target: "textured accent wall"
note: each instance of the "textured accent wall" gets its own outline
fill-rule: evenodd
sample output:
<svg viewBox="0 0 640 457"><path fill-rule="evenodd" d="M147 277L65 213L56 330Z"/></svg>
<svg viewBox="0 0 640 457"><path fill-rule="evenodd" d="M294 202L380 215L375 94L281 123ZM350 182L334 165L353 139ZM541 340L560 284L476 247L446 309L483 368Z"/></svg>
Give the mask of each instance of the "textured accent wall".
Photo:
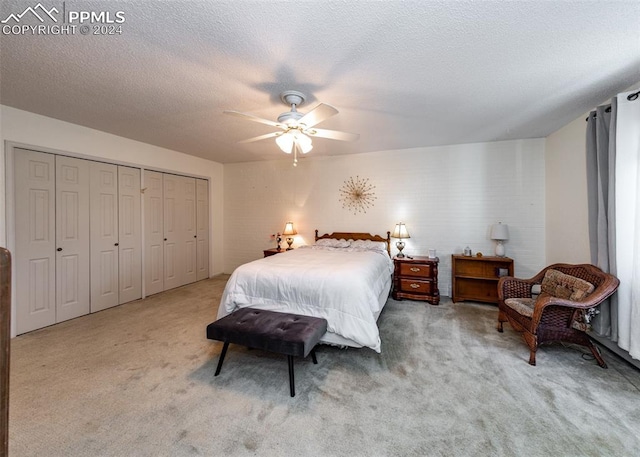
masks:
<svg viewBox="0 0 640 457"><path fill-rule="evenodd" d="M224 165L224 271L230 273L241 264L262 257L262 250L276 246L271 235L283 229L286 221L293 221L298 232L294 246L313 243L314 228L322 233L336 231L364 231L380 234L391 231L397 222L404 221L412 238L406 240L405 253L411 255L427 255L427 249L435 248L440 259L439 284L441 295L448 295L451 282L451 253L461 253L467 244L474 251L493 256L494 242L489 239L490 226L499 221L509 225L511 239L505 244L507 255L515 259L515 273L519 276L531 277L545 265L545 197L544 139L533 139L377 152L339 157L313 158L313 151L294 168L289 158L264 162L228 164ZM375 187L376 200L366 213L355 213L342 207L339 190L345 180L357 176L368 179ZM397 252L393 245L392 254Z"/></svg>

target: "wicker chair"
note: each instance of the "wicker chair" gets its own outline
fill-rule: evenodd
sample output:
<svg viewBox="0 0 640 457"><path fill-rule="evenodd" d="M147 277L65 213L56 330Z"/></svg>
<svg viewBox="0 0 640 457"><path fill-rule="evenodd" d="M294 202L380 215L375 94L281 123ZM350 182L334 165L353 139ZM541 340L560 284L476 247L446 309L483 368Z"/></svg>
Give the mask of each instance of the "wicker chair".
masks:
<svg viewBox="0 0 640 457"><path fill-rule="evenodd" d="M614 276L604 272L595 266L587 264L553 264L544 269L531 279L520 279L512 277L502 277L498 283L499 306L498 331L503 333L503 323L508 321L515 330L522 332L525 340L530 349L529 364L536 365L536 350L542 343L563 341L584 345L590 349L598 364L603 368L607 366L600 353L586 333L587 326L584 320L585 313L598 305L617 290L620 281ZM589 287L593 284L593 291L581 298L576 300L554 296L544 291L535 299L532 295L532 286L543 285L547 271L552 269L582 280L587 282Z"/></svg>

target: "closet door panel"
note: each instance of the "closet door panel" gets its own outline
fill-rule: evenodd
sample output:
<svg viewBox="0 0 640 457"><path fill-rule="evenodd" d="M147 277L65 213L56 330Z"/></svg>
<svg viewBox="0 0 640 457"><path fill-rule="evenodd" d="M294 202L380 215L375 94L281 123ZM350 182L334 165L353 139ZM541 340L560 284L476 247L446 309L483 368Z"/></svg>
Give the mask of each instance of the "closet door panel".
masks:
<svg viewBox="0 0 640 457"><path fill-rule="evenodd" d="M91 250L91 313L115 306L119 304L118 257L118 167L115 165L91 161L90 166L91 185L90 192L90 206L91 218L90 222Z"/></svg>
<svg viewBox="0 0 640 457"><path fill-rule="evenodd" d="M145 259L145 295L151 295L160 292L164 290L164 222L163 176L162 173L145 170L144 175L144 183L145 188L144 195Z"/></svg>
<svg viewBox="0 0 640 457"><path fill-rule="evenodd" d="M141 237L141 210L140 187L141 179L140 170L130 167L118 166L118 173L119 192L118 196L119 208L119 305L142 297L142 260Z"/></svg>
<svg viewBox="0 0 640 457"><path fill-rule="evenodd" d="M183 179L179 176L168 174L164 174L163 178L164 190L163 194L164 204L163 204L164 216L164 291L183 285L183 277L185 253L182 247L184 235L183 225L182 221L183 215L184 188L181 181Z"/></svg>
<svg viewBox="0 0 640 457"><path fill-rule="evenodd" d="M89 178L90 172L89 161L56 155L56 240L57 244L56 275L56 321L59 322L90 313L90 251L89 236L90 230L89 217Z"/></svg>
<svg viewBox="0 0 640 457"><path fill-rule="evenodd" d="M195 282L197 278L197 220L196 213L197 209L196 192L196 182L195 178L181 177L181 184L184 191L184 196L182 202L183 209L182 228L182 247L184 251L184 259L181 283L186 284Z"/></svg>
<svg viewBox="0 0 640 457"><path fill-rule="evenodd" d="M197 221L196 223L197 227L197 251L196 255L197 261L197 280L207 279L209 275L209 214L208 181L203 179L196 179L196 191L197 209L196 213Z"/></svg>
<svg viewBox="0 0 640 457"><path fill-rule="evenodd" d="M56 261L55 228L55 155L17 149L14 160L15 193L16 197L15 214L15 251L13 256L16 274L16 321L17 335L56 323L55 266Z"/></svg>
<svg viewBox="0 0 640 457"><path fill-rule="evenodd" d="M163 290L167 290L208 277L208 183L204 180L165 173L145 171L145 220L145 294L149 295ZM207 213L199 219L199 212Z"/></svg>

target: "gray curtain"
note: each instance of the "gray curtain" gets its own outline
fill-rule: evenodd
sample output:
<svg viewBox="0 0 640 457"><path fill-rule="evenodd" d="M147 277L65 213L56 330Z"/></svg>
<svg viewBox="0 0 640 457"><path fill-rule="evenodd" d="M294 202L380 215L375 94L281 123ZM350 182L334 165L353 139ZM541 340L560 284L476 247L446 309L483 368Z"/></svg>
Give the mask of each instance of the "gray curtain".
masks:
<svg viewBox="0 0 640 457"><path fill-rule="evenodd" d="M586 143L587 181L589 232L591 262L606 272L616 275L615 243L615 166L617 101L614 97L610 106L601 106L591 112L587 120ZM614 341L618 340L617 297L616 294L599 306L600 313L591 321L593 331Z"/></svg>

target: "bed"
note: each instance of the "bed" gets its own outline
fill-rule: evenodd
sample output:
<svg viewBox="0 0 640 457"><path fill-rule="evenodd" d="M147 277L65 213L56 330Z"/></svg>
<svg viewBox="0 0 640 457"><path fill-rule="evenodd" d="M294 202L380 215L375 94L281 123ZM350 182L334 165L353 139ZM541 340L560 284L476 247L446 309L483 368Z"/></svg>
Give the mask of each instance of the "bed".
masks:
<svg viewBox="0 0 640 457"><path fill-rule="evenodd" d="M390 257L390 232L386 238L366 233L336 232L319 236L316 229L314 245L301 247L241 265L233 273L226 284L218 311L218 319L240 308L247 307L306 315L325 318L328 323L327 333L321 338L321 343L353 347L368 347L379 353L381 349L377 320L388 298L392 283L393 263Z"/></svg>

